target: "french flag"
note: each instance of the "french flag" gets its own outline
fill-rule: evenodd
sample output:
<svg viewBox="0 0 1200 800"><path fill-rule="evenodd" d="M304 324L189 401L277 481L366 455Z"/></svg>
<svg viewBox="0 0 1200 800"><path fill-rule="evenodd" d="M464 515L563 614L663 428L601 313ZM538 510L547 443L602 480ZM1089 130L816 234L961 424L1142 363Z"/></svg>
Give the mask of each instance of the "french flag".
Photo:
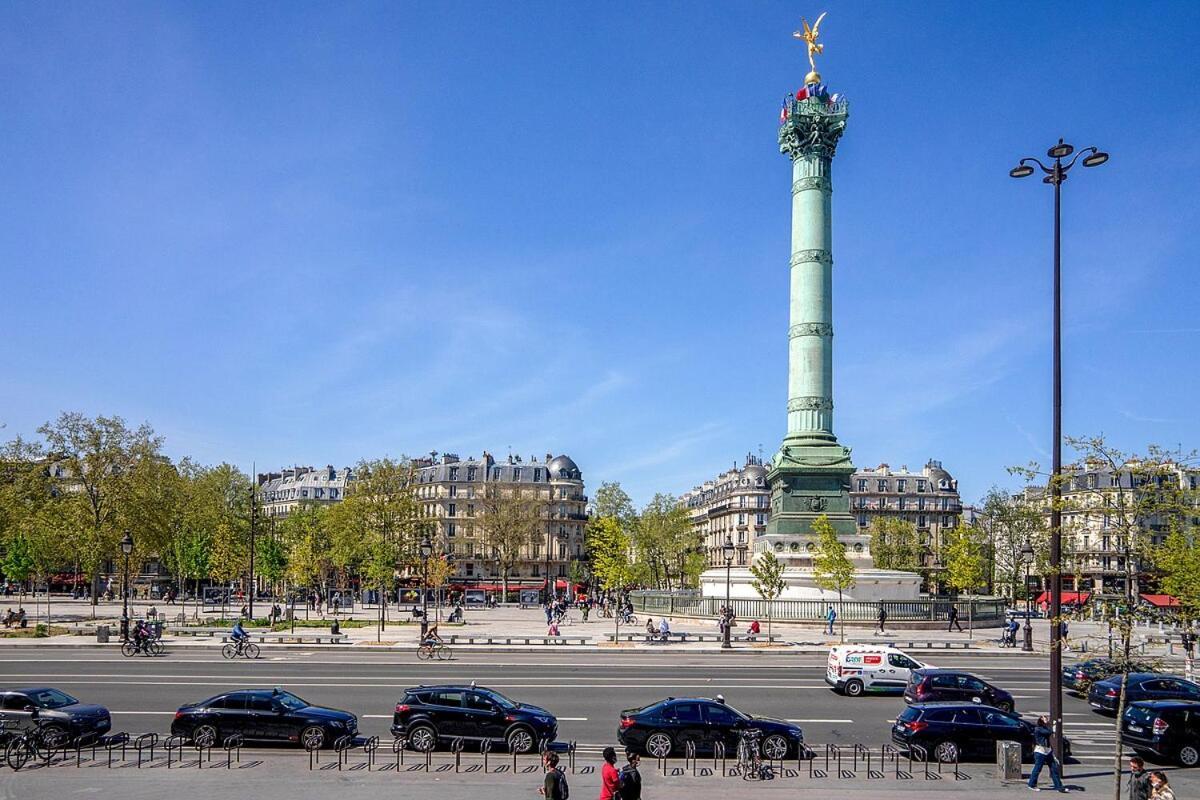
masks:
<svg viewBox="0 0 1200 800"><path fill-rule="evenodd" d="M790 96L783 101L780 113L780 122L781 124L786 122L789 116L788 109L788 101L790 98Z"/></svg>

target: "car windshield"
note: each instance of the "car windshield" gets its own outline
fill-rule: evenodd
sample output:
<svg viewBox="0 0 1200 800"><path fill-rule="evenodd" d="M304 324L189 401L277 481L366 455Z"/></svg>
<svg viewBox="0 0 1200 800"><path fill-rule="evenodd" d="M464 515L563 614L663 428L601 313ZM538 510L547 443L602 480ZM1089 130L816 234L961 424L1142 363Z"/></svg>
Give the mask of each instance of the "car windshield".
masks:
<svg viewBox="0 0 1200 800"><path fill-rule="evenodd" d="M287 710L292 711L299 710L308 707L308 703L297 696L289 692L277 692L274 696L274 701Z"/></svg>
<svg viewBox="0 0 1200 800"><path fill-rule="evenodd" d="M488 690L487 692L481 692L492 700L503 709L510 710L517 708L518 704L498 692Z"/></svg>
<svg viewBox="0 0 1200 800"><path fill-rule="evenodd" d="M1129 708L1125 711L1125 716L1127 720L1136 724L1149 725L1158 715L1154 708L1134 705Z"/></svg>
<svg viewBox="0 0 1200 800"><path fill-rule="evenodd" d="M79 703L75 698L65 693L55 689L44 689L28 693L30 698L34 704L42 708L51 709L55 709Z"/></svg>

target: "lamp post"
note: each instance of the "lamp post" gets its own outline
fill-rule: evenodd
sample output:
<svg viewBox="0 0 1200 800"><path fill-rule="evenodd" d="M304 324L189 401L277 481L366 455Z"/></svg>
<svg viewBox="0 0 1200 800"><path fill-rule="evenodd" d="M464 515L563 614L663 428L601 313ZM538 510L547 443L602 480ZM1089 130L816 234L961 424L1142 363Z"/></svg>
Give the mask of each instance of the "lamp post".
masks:
<svg viewBox="0 0 1200 800"><path fill-rule="evenodd" d="M735 549L731 538L728 534L721 550L726 567L726 617L723 623L723 634L722 649L731 649L730 629L731 597L731 567L735 554Z"/></svg>
<svg viewBox="0 0 1200 800"><path fill-rule="evenodd" d="M427 594L428 560L432 551L432 545L428 533L423 534L419 549L422 565L422 605L421 634L423 639L428 630L427 609Z"/></svg>
<svg viewBox="0 0 1200 800"><path fill-rule="evenodd" d="M120 548L123 554L124 560L123 603L123 608L121 620L121 636L123 641L128 641L129 635L129 599L130 583L129 558L134 546L134 542L130 532L126 530L120 542Z"/></svg>
<svg viewBox="0 0 1200 800"><path fill-rule="evenodd" d="M1022 158L1009 174L1014 178L1023 178L1034 174L1034 164L1044 172L1043 182L1054 186L1053 249L1053 430L1052 473L1050 479L1051 501L1049 577L1050 581L1050 710L1054 751L1061 764L1063 751L1062 706L1061 595L1062 591L1061 564L1061 307L1061 186L1071 169L1082 156L1082 166L1090 168L1104 164L1110 156L1094 147L1088 147L1076 153L1072 145L1066 143L1060 138L1057 144L1048 149L1047 155L1052 161L1050 167L1033 157ZM1062 161L1074 154L1069 162Z"/></svg>
<svg viewBox="0 0 1200 800"><path fill-rule="evenodd" d="M1026 543L1020 552L1025 566L1025 593L1026 617L1024 627L1024 639L1022 650L1026 652L1033 652L1031 615L1030 591L1029 586L1030 568L1034 558L1034 552L1031 545Z"/></svg>
<svg viewBox="0 0 1200 800"><path fill-rule="evenodd" d="M254 602L256 591L255 566L257 513L256 495L257 487L252 485L249 489L250 511L249 546L249 582L248 617L251 622L254 618Z"/></svg>

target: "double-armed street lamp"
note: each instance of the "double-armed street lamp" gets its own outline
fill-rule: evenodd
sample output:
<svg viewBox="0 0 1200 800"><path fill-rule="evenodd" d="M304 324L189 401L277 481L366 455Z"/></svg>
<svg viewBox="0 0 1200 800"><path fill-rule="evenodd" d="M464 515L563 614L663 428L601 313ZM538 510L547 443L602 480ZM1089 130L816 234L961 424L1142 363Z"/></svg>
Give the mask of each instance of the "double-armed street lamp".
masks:
<svg viewBox="0 0 1200 800"><path fill-rule="evenodd" d="M1026 616L1024 626L1024 639L1022 650L1026 652L1033 652L1033 642L1031 618L1030 585L1030 569L1035 556L1032 546L1027 542L1020 551L1021 559L1025 567L1025 596Z"/></svg>
<svg viewBox="0 0 1200 800"><path fill-rule="evenodd" d="M422 604L421 635L423 640L428 628L427 604L428 596L428 589L427 585L428 577L428 561L432 552L432 545L428 533L424 533L419 547L422 566Z"/></svg>
<svg viewBox="0 0 1200 800"><path fill-rule="evenodd" d="M121 634L123 642L129 639L129 605L130 579L129 560L134 546L134 542L130 532L126 530L120 542L120 548L123 554L124 561L123 598L123 608L121 622Z"/></svg>
<svg viewBox="0 0 1200 800"><path fill-rule="evenodd" d="M735 550L731 536L727 535L722 549L722 553L726 568L726 594L725 617L723 621L723 634L722 649L731 649L731 568L735 554Z"/></svg>
<svg viewBox="0 0 1200 800"><path fill-rule="evenodd" d="M1069 172L1078 162L1089 168L1104 164L1109 158L1108 154L1092 146L1076 152L1074 147L1060 138L1057 144L1048 149L1049 166L1033 156L1024 158L1008 174L1014 178L1024 178L1035 174L1035 164L1044 174L1043 183L1054 186L1053 250L1053 421L1052 473L1050 479L1051 504L1049 573L1050 661L1050 711L1055 751L1061 762L1063 753L1062 728L1062 692L1061 605L1062 582L1061 575L1061 279L1060 223L1061 219L1061 187Z"/></svg>

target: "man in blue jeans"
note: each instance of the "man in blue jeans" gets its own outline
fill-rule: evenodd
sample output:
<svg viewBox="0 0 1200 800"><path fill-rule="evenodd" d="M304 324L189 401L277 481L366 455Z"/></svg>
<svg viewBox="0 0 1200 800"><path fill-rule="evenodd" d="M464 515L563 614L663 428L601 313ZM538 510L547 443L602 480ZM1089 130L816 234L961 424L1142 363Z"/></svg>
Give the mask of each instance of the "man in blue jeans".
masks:
<svg viewBox="0 0 1200 800"><path fill-rule="evenodd" d="M1047 718L1043 715L1038 718L1033 734L1035 742L1034 755L1034 765L1027 784L1030 790L1039 791L1038 780L1042 767L1048 763L1054 790L1061 793L1070 791L1062 785L1058 764L1056 760L1050 743L1052 732L1048 724Z"/></svg>
<svg viewBox="0 0 1200 800"><path fill-rule="evenodd" d="M834 608L831 604L828 608L826 616L827 622L827 635L834 635L834 623L837 615Z"/></svg>

